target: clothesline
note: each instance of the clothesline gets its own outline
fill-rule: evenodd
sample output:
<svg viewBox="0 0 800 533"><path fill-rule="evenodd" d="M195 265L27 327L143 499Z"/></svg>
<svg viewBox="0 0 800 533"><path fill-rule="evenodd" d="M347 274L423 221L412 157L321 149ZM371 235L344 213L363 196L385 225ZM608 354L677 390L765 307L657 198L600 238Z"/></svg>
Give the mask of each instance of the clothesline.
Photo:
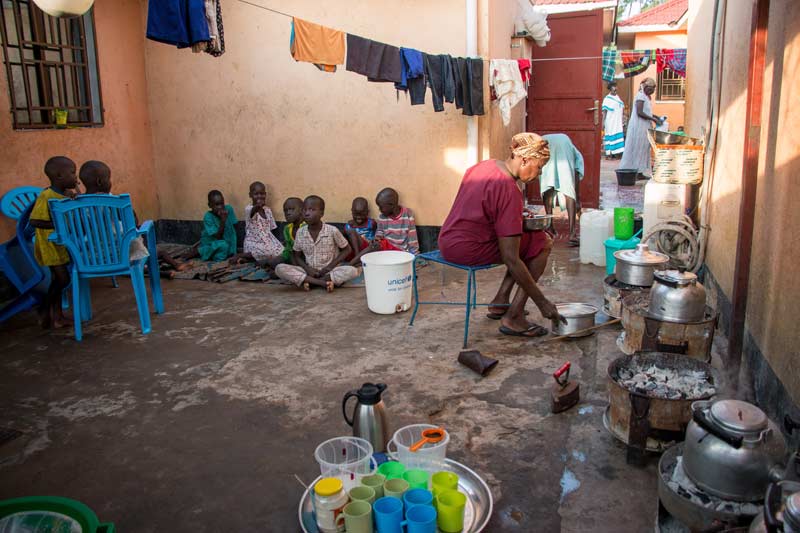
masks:
<svg viewBox="0 0 800 533"><path fill-rule="evenodd" d="M237 0L246 4L268 11L290 18L294 18L293 16L271 8L245 0Z"/></svg>
<svg viewBox="0 0 800 533"><path fill-rule="evenodd" d="M553 61L583 60L590 59L602 59L604 56L582 56L578 57L571 57L549 58L540 58L538 59L534 58L530 60L536 62ZM667 57L671 54L663 53L656 53L653 55L658 56ZM621 52L626 53L629 51L623 50ZM638 52L645 52L645 49Z"/></svg>

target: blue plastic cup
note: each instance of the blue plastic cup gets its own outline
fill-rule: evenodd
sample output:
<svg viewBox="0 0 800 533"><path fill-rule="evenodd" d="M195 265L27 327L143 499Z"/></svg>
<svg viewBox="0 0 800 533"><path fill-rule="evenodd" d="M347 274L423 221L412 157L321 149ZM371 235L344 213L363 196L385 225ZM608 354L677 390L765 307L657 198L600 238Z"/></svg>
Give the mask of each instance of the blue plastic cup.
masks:
<svg viewBox="0 0 800 533"><path fill-rule="evenodd" d="M403 533L403 504L400 499L391 497L383 497L376 500L373 506L373 513L377 530L381 533Z"/></svg>
<svg viewBox="0 0 800 533"><path fill-rule="evenodd" d="M408 512L413 506L426 505L433 508L433 495L430 491L423 489L411 489L404 493L403 498L406 511L406 517L408 517Z"/></svg>
<svg viewBox="0 0 800 533"><path fill-rule="evenodd" d="M407 528L407 533L436 533L437 527L436 523L437 517L437 513L434 508L428 505L415 505L408 510L405 524Z"/></svg>

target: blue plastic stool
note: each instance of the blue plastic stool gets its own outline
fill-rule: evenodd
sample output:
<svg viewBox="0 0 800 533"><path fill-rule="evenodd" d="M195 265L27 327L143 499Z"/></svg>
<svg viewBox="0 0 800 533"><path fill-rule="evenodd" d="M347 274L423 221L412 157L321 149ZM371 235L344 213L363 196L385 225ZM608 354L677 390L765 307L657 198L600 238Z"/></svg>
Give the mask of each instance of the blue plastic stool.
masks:
<svg viewBox="0 0 800 533"><path fill-rule="evenodd" d="M476 271L491 269L501 264L493 264L474 266L461 265L444 260L439 250L423 253L416 256L414 261L413 276L413 291L415 303L411 318L410 317L409 327L413 325L419 306L424 304L443 305L463 305L466 307L465 318L463 348L467 348L467 344L469 329L469 322L472 309L474 309L478 306L489 306L489 303L477 303L477 290ZM418 293L416 263L419 258L427 261L441 264L462 270L464 270L468 272L466 302L435 301L420 301ZM496 307L503 307L501 304ZM508 308L508 304L503 305Z"/></svg>

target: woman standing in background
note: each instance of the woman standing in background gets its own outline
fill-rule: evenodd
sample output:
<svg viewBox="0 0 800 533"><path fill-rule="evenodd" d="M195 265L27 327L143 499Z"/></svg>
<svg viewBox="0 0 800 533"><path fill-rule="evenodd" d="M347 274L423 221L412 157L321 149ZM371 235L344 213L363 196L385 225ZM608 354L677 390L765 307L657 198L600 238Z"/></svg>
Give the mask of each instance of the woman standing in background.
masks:
<svg viewBox="0 0 800 533"><path fill-rule="evenodd" d="M623 125L623 119L624 103L621 98L617 95L617 81L610 81L607 86L609 93L605 96L602 106L604 135L603 140L605 155L610 159L615 159L620 158L624 150L625 144Z"/></svg>

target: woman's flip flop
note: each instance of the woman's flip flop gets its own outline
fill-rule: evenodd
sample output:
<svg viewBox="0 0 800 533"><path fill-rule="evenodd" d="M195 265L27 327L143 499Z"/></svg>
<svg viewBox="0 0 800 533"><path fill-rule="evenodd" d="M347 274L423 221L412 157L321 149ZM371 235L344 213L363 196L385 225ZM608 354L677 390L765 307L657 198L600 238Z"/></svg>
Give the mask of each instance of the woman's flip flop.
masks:
<svg viewBox="0 0 800 533"><path fill-rule="evenodd" d="M510 336L523 337L527 337L531 338L544 336L549 333L548 329L536 324L531 324L525 331L517 331L502 325L499 329L500 333Z"/></svg>

